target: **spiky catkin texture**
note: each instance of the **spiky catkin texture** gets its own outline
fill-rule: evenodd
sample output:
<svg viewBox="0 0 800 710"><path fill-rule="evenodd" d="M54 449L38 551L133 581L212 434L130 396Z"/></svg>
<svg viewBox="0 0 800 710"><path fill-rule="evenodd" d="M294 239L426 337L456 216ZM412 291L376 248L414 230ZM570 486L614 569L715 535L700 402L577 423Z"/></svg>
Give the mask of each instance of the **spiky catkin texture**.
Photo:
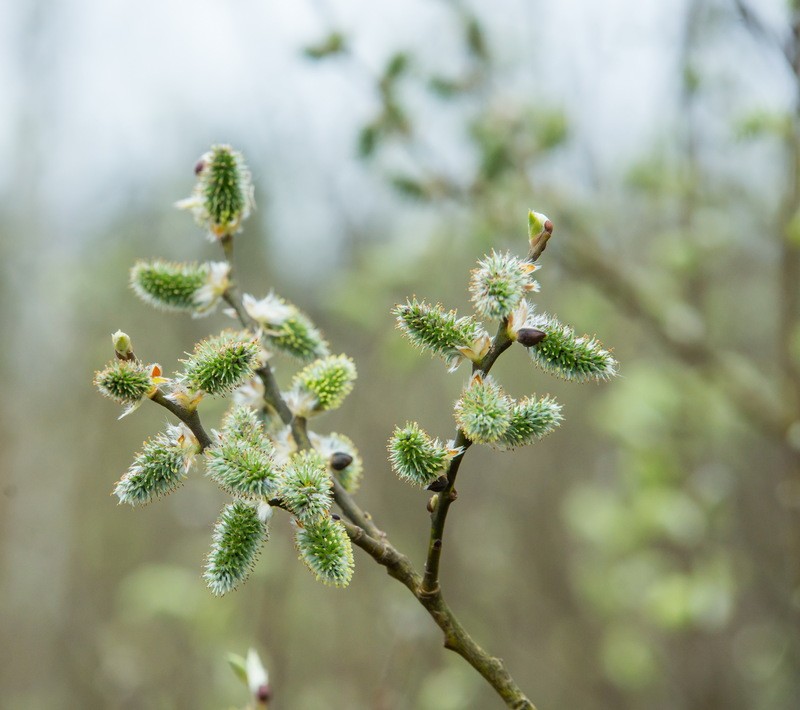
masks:
<svg viewBox="0 0 800 710"><path fill-rule="evenodd" d="M184 361L184 371L180 377L180 383L192 391L198 391L213 395L226 395L251 377L260 355L260 345L246 333L239 333L231 331L225 331L219 335L199 342L190 357Z"/></svg>
<svg viewBox="0 0 800 710"><path fill-rule="evenodd" d="M181 485L199 448L190 432L180 426L168 426L166 431L146 441L141 452L137 454L131 466L116 484L114 491L120 502L135 506L142 505L171 492Z"/></svg>
<svg viewBox="0 0 800 710"><path fill-rule="evenodd" d="M352 391L357 375L356 369L352 359L344 355L330 356L314 361L294 376L293 385L295 389L307 392L315 398L316 403L312 409L317 412L331 410L339 407L348 394Z"/></svg>
<svg viewBox="0 0 800 710"><path fill-rule="evenodd" d="M264 437L264 429L263 424L255 409L249 406L241 404L233 404L224 416L222 422L222 430L224 437L237 438L255 444L260 445Z"/></svg>
<svg viewBox="0 0 800 710"><path fill-rule="evenodd" d="M208 152L202 156L196 167L198 179L191 197L178 203L179 207L191 210L197 223L208 229L211 236L219 238L228 237L240 231L242 223L249 216L254 203L251 179L242 155L227 145L216 145Z"/></svg>
<svg viewBox="0 0 800 710"><path fill-rule="evenodd" d="M617 362L597 339L586 336L578 337L570 326L561 323L555 318L546 314L535 314L528 319L527 325L546 333L544 340L527 349L531 359L544 371L569 380L583 381L591 379L598 380L606 380L617 374Z"/></svg>
<svg viewBox="0 0 800 710"><path fill-rule="evenodd" d="M266 338L268 345L285 354L304 362L309 362L317 358L326 357L329 353L328 344L307 316L297 311L281 323L273 328Z"/></svg>
<svg viewBox="0 0 800 710"><path fill-rule="evenodd" d="M413 299L406 303L395 306L392 312L396 317L398 327L415 346L428 350L447 359L461 356L460 348L469 348L482 332L480 325L471 317L458 318L455 310L445 311L441 305L432 305Z"/></svg>
<svg viewBox="0 0 800 710"><path fill-rule="evenodd" d="M505 319L521 302L527 291L538 290L538 284L529 277L534 267L529 263L509 254L493 252L478 262L478 267L472 271L470 283L470 294L477 313L487 319Z"/></svg>
<svg viewBox="0 0 800 710"><path fill-rule="evenodd" d="M182 263L169 262L162 260L138 261L132 268L130 274L130 283L133 290L144 302L156 308L167 311L196 312L199 306L198 297L209 278L210 268L208 264Z"/></svg>
<svg viewBox="0 0 800 710"><path fill-rule="evenodd" d="M403 428L396 427L394 432L388 443L389 459L391 466L399 478L420 487L426 487L436 479L452 457L452 453L437 440L432 439L427 433L422 430L416 422L407 422Z"/></svg>
<svg viewBox="0 0 800 710"><path fill-rule="evenodd" d="M456 404L454 409L456 422L467 438L476 443L491 443L501 438L510 425L513 402L494 381L491 377L474 376Z"/></svg>
<svg viewBox="0 0 800 710"><path fill-rule="evenodd" d="M274 449L266 437L262 437L258 443L235 437L221 439L219 443L205 450L207 473L220 487L231 495L249 498L272 498L278 490L280 475L274 459Z"/></svg>
<svg viewBox="0 0 800 710"><path fill-rule="evenodd" d="M267 525L262 520L255 505L241 500L236 500L224 507L212 533L212 546L206 563L204 577L213 594L220 596L234 589L249 576L268 533Z"/></svg>
<svg viewBox="0 0 800 710"><path fill-rule="evenodd" d="M327 515L332 503L332 481L328 473L327 464L318 452L312 450L299 452L292 455L281 476L279 494L284 504L304 525Z"/></svg>
<svg viewBox="0 0 800 710"><path fill-rule="evenodd" d="M96 372L93 380L94 384L103 395L121 404L134 404L147 395L153 389L153 383L151 377L152 365L146 365L140 362L131 360L116 360L111 362L102 370Z"/></svg>
<svg viewBox="0 0 800 710"><path fill-rule="evenodd" d="M549 396L538 399L525 397L514 404L511 414L510 423L507 429L496 443L502 448L511 449L529 444L536 439L539 439L548 434L562 422L561 406Z"/></svg>
<svg viewBox="0 0 800 710"><path fill-rule="evenodd" d="M320 582L337 587L346 587L351 580L354 566L351 542L343 525L329 516L325 516L297 528L295 542L300 558Z"/></svg>

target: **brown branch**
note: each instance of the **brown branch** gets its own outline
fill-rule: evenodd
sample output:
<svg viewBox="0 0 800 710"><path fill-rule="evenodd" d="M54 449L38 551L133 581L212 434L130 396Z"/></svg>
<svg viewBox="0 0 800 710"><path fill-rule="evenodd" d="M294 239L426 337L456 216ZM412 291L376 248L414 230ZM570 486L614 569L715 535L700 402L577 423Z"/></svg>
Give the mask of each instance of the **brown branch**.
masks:
<svg viewBox="0 0 800 710"><path fill-rule="evenodd" d="M343 521L351 541L366 552L379 564L386 567L388 575L404 584L426 610L444 634L444 647L460 655L485 679L512 710L537 710L533 704L516 684L501 660L490 655L476 643L460 623L444 598L440 589L430 593L423 591L422 581L406 556L401 554L388 541L375 539L359 526L349 522Z"/></svg>
<svg viewBox="0 0 800 710"><path fill-rule="evenodd" d="M474 669L480 673L512 710L537 710L517 685L500 659L492 657L471 638L445 602L438 585L438 566L441 544L425 570L436 568L436 590L428 590L406 556L397 551L389 542L385 533L378 529L368 512L362 510L337 479L333 477L333 498L348 520L341 520L352 542L365 551L377 562L386 568L388 573L407 587L432 617L444 634L444 646L462 656ZM265 402L276 410L284 424L290 426L295 443L300 450L312 448L307 431L307 422L304 417L294 416L282 395L268 364L257 371L265 386ZM454 483L463 452L452 461L448 471L448 486L440 494L439 522L432 525L432 536L435 527L442 534L449 504L455 499ZM487 373L497 358L512 342L506 333L507 325L505 320L501 325L490 349L480 366L475 366L472 370ZM238 290L232 281L224 297L238 315L243 327L255 330L252 320L243 308ZM163 398L173 412L189 425L192 415ZM233 250L232 239L221 240L226 258L232 269ZM459 432L457 438L466 451L471 443ZM448 497L445 504L441 499L444 493ZM198 419L195 424L202 432Z"/></svg>
<svg viewBox="0 0 800 710"><path fill-rule="evenodd" d="M458 471L464 456L471 443L461 430L457 430L455 441L455 448L462 448L462 452L451 460L446 474L447 482L443 490L438 493L431 517L431 526L425 570L420 593L424 595L436 595L439 591L439 568L443 545L445 524L450 506L457 498L455 487ZM507 334L508 323L504 318L499 327L489 351L479 365L473 366L473 374L477 372L487 374L497 359L513 342Z"/></svg>
<svg viewBox="0 0 800 710"><path fill-rule="evenodd" d="M212 445L211 439L203 427L197 410L189 410L169 399L159 389L149 398L154 402L167 409L172 413L190 429L199 442L202 451Z"/></svg>

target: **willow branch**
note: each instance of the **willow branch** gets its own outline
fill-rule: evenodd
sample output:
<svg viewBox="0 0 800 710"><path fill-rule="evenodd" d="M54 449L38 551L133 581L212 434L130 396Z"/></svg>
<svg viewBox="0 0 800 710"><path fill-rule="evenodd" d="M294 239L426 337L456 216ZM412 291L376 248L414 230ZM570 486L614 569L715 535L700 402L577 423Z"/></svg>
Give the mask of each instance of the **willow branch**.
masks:
<svg viewBox="0 0 800 710"><path fill-rule="evenodd" d="M385 533L376 526L369 513L363 510L335 477L333 477L333 499L347 519L342 521L351 541L387 569L388 574L405 585L432 617L444 634L444 646L463 657L473 668L481 674L512 710L537 710L517 685L501 661L486 652L468 634L445 602L438 585L438 558L441 548L436 552L437 588L434 592L424 588L422 577L416 572L408 558L391 545ZM277 411L282 421L291 428L292 435L299 450L312 448L308 435L306 418L293 415L281 393L270 367L266 365L257 371L265 387L265 402ZM479 367L474 367L473 371L488 372L497 357L512 344L506 333L507 324L503 321L490 349ZM239 292L233 281L223 296L234 310L243 326L255 330L252 320L243 308ZM448 475L448 496L455 497L454 482L463 452L451 462ZM230 239L221 241L232 274L233 245ZM185 410L162 398L177 415L191 417ZM450 500L444 505L440 520L442 533ZM459 431L457 442L460 436L465 451L470 444Z"/></svg>
<svg viewBox="0 0 800 710"><path fill-rule="evenodd" d="M385 567L389 575L404 584L426 610L444 634L444 647L463 657L493 688L510 709L517 710L536 710L534 705L516 684L501 660L492 656L476 643L458 620L438 589L430 593L424 591L422 580L406 556L400 553L387 541L374 538L359 526L347 521L342 521L353 544L366 552L379 564Z"/></svg>
<svg viewBox="0 0 800 710"><path fill-rule="evenodd" d="M462 448L461 452L451 460L446 473L447 482L444 488L437 495L431 518L431 525L425 569L420 592L424 595L435 595L439 590L439 570L443 544L445 524L450 506L457 498L455 483L460 466L466 452L472 443L459 428L456 433L455 448ZM507 334L507 320L502 320L489 351L484 357L481 363L473 366L473 374L477 372L487 375L497 358L513 343Z"/></svg>
<svg viewBox="0 0 800 710"><path fill-rule="evenodd" d="M211 446L212 446L212 440L203 427L197 410L189 410L173 401L169 399L159 389L149 398L154 402L167 409L188 427L192 432L200 445L202 451Z"/></svg>

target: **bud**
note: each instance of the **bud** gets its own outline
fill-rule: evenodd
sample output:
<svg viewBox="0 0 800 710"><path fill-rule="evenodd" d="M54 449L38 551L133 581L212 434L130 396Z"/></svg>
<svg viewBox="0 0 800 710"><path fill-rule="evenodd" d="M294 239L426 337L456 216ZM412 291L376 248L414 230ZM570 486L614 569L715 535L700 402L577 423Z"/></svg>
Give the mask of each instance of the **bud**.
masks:
<svg viewBox="0 0 800 710"><path fill-rule="evenodd" d="M530 279L530 275L538 267L509 254L501 254L494 251L478 263L478 268L473 270L470 285L471 299L479 316L489 319L506 319L512 311L517 308L527 292L539 290L539 283Z"/></svg>
<svg viewBox="0 0 800 710"><path fill-rule="evenodd" d="M426 487L427 490L437 493L443 491L447 487L448 483L448 478L443 475L439 476L439 477Z"/></svg>
<svg viewBox="0 0 800 710"><path fill-rule="evenodd" d="M363 469L363 463L358 450L350 438L342 434L332 433L324 437L312 432L309 434L312 445L327 462L330 473L336 477L347 492L352 493L358 489Z"/></svg>
<svg viewBox="0 0 800 710"><path fill-rule="evenodd" d="M260 355L260 346L246 333L238 333L230 331L225 331L218 336L206 339L197 344L193 353L188 359L182 361L185 366L179 382L189 390L214 395L226 395L252 376Z"/></svg>
<svg viewBox="0 0 800 710"><path fill-rule="evenodd" d="M325 461L316 451L302 451L291 456L281 476L280 483L279 496L288 509L305 525L327 515L332 503L332 484Z"/></svg>
<svg viewBox="0 0 800 710"><path fill-rule="evenodd" d="M353 461L353 457L349 454L342 452L336 452L329 458L329 465L335 472L340 472L349 466Z"/></svg>
<svg viewBox="0 0 800 710"><path fill-rule="evenodd" d="M254 205L253 192L250 176L241 154L235 151L229 145L218 145L212 147L211 151L202 156L194 168L198 179L191 197L176 203L179 208L191 210L197 223L201 226L206 227L212 237L221 238L229 237L241 230L241 225L249 216Z"/></svg>
<svg viewBox="0 0 800 710"><path fill-rule="evenodd" d="M280 479L274 458L272 445L266 437L261 437L257 443L243 439L232 437L224 438L217 444L205 450L206 472L223 490L234 496L261 499L270 499L276 494Z"/></svg>
<svg viewBox="0 0 800 710"><path fill-rule="evenodd" d="M528 217L528 232L531 243L544 232L552 233L553 227L552 221L544 214L529 210Z"/></svg>
<svg viewBox="0 0 800 710"><path fill-rule="evenodd" d="M135 360L135 357L133 353L131 339L127 334L120 330L119 330L112 334L112 341L116 357L121 360Z"/></svg>
<svg viewBox="0 0 800 710"><path fill-rule="evenodd" d="M476 443L492 443L502 436L510 424L512 401L489 376L483 377L476 373L455 406L455 418L459 427L470 440Z"/></svg>
<svg viewBox="0 0 800 710"><path fill-rule="evenodd" d="M352 577L354 564L351 543L344 526L341 521L335 521L329 515L298 527L295 536L295 543L301 559L318 580L327 585L346 588Z"/></svg>
<svg viewBox="0 0 800 710"><path fill-rule="evenodd" d="M211 262L202 264L169 262L162 260L138 261L131 269L130 284L136 295L146 303L160 310L176 312L189 312L196 316L208 315L216 306L229 285L230 266L224 262Z"/></svg>
<svg viewBox="0 0 800 710"><path fill-rule="evenodd" d="M426 505L426 509L429 513L433 514L438 506L439 495L435 494L431 496Z"/></svg>
<svg viewBox="0 0 800 710"><path fill-rule="evenodd" d="M252 648L249 648L245 664L247 683L250 692L253 698L259 703L264 704L268 702L272 697L272 693L267 671L256 650Z"/></svg>
<svg viewBox="0 0 800 710"><path fill-rule="evenodd" d="M214 529L211 550L207 559L204 577L210 589L215 595L220 596L234 589L249 576L262 545L268 536L268 528L259 516L256 506L241 500L236 500L224 507Z"/></svg>
<svg viewBox="0 0 800 710"><path fill-rule="evenodd" d="M519 343L525 347L528 348L538 344L546 337L546 333L537 329L529 327L523 327L516 331L516 338Z"/></svg>
<svg viewBox="0 0 800 710"><path fill-rule="evenodd" d="M427 433L422 430L416 422L408 422L402 429L397 427L388 443L389 457L390 464L399 478L419 487L426 487L438 480L439 474L461 450L445 447L437 440L431 439Z"/></svg>
<svg viewBox="0 0 800 710"><path fill-rule="evenodd" d="M456 311L446 311L439 305L433 306L413 299L404 304L395 306L392 312L396 317L397 326L414 345L422 349L427 349L456 365L464 356L462 349L470 349L486 331L471 317L458 318Z"/></svg>
<svg viewBox="0 0 800 710"><path fill-rule="evenodd" d="M555 429L562 422L561 406L551 397L547 396L538 400L526 397L515 404L512 411L510 425L497 443L504 449L511 449L531 443L534 439L540 439Z"/></svg>
<svg viewBox="0 0 800 710"><path fill-rule="evenodd" d="M137 454L132 465L115 486L114 493L121 503L127 503L134 506L148 503L173 491L182 484L200 447L191 431L183 423L176 426L168 426L166 430L155 437L146 441L141 452Z"/></svg>
<svg viewBox="0 0 800 710"><path fill-rule="evenodd" d="M352 390L357 376L356 368L352 360L343 354L319 359L308 365L293 378L293 389L301 394L306 392L314 397L314 403L308 414L337 409Z"/></svg>
<svg viewBox="0 0 800 710"><path fill-rule="evenodd" d="M568 380L585 381L590 379L605 380L617 374L617 362L598 340L587 336L577 337L572 328L545 314L531 316L528 323L532 327L547 334L537 345L529 348L528 352L532 359L542 370Z"/></svg>

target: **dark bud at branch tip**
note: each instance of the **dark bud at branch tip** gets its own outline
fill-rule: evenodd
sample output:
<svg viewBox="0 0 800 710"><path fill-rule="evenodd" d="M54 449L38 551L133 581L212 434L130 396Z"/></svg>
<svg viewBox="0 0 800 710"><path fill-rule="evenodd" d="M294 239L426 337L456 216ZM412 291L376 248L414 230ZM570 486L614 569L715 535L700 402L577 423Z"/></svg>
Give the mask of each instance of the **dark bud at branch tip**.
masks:
<svg viewBox="0 0 800 710"><path fill-rule="evenodd" d="M354 458L349 454L342 452L335 452L330 459L330 466L336 471L341 471L351 464Z"/></svg>
<svg viewBox="0 0 800 710"><path fill-rule="evenodd" d="M534 328L524 327L517 330L517 341L526 348L536 345L546 338L546 333Z"/></svg>
<svg viewBox="0 0 800 710"><path fill-rule="evenodd" d="M439 492L445 489L447 485L448 481L447 476L441 476L427 486L427 490L435 492Z"/></svg>
<svg viewBox="0 0 800 710"><path fill-rule="evenodd" d="M551 220L550 221L549 219L544 222L543 227L544 231L549 234L551 234L553 230L554 226Z"/></svg>
<svg viewBox="0 0 800 710"><path fill-rule="evenodd" d="M338 521L342 519L341 518L340 516L336 514L332 514L331 517L334 521Z"/></svg>
<svg viewBox="0 0 800 710"><path fill-rule="evenodd" d="M201 160L199 160L196 164L194 168L194 171L195 175L198 175L205 169L206 165L205 161Z"/></svg>
<svg viewBox="0 0 800 710"><path fill-rule="evenodd" d="M259 702L264 703L269 702L272 698L272 692L270 684L265 684L258 687L256 694L256 698Z"/></svg>

